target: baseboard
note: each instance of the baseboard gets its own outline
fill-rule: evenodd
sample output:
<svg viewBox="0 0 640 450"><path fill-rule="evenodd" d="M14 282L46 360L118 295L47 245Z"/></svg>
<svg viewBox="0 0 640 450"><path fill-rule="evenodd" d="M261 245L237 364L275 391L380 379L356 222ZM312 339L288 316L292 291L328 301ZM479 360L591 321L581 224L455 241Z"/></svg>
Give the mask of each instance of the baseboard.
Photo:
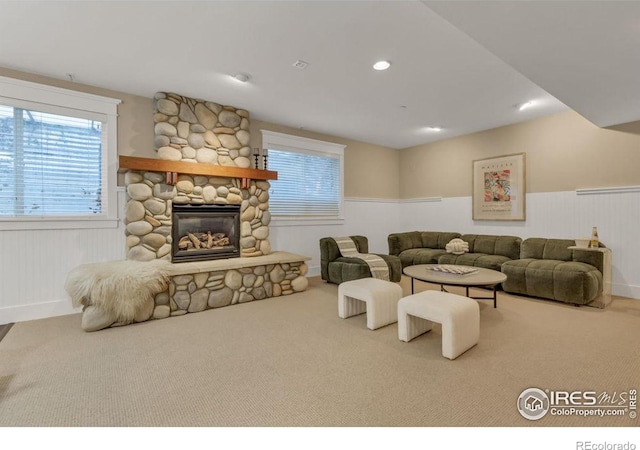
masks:
<svg viewBox="0 0 640 450"><path fill-rule="evenodd" d="M80 313L81 309L72 307L70 300L61 300L57 301L45 302L34 304L13 306L0 308L0 316L4 322L19 322L46 318L71 314Z"/></svg>
<svg viewBox="0 0 640 450"><path fill-rule="evenodd" d="M640 286L628 285L626 284L612 283L611 287L613 296L617 296L626 297L634 299L640 299Z"/></svg>
<svg viewBox="0 0 640 450"><path fill-rule="evenodd" d="M305 276L309 277L320 276L321 274L321 270L320 266L309 266L308 269L307 275Z"/></svg>
<svg viewBox="0 0 640 450"><path fill-rule="evenodd" d="M73 308L69 300L60 300L58 301L44 302L35 304L15 306L0 308L0 316L4 323L19 322L30 320L34 320L64 315L80 313L81 308ZM612 286L613 295L635 299L640 299L640 286L627 285L614 283ZM307 277L314 277L321 276L321 271L320 266L309 266L307 274Z"/></svg>
<svg viewBox="0 0 640 450"><path fill-rule="evenodd" d="M40 319L64 315L80 313L82 308L73 308L71 304L70 300L60 300L58 301L44 302L35 304L6 307L0 308L0 316L4 323L17 322ZM320 266L309 266L306 277L321 276L321 271Z"/></svg>

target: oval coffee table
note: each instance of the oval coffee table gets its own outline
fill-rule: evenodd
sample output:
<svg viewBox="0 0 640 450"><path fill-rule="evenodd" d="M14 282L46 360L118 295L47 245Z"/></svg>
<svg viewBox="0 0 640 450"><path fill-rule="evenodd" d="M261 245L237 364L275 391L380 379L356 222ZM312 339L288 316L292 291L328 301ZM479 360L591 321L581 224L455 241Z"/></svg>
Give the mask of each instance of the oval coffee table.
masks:
<svg viewBox="0 0 640 450"><path fill-rule="evenodd" d="M465 288L467 297L475 299L493 300L495 309L497 306L497 300L496 287L501 283L506 281L507 277L504 273L489 269L477 267L471 267L478 272L466 274L459 274L442 272L429 269L440 265L436 264L424 264L409 266L403 269L403 273L411 278L411 293L414 294L414 279L441 285L441 291L445 291L444 286L460 286ZM493 297L469 297L469 289L472 287L488 288L493 290ZM459 267L470 268L469 266L461 266Z"/></svg>

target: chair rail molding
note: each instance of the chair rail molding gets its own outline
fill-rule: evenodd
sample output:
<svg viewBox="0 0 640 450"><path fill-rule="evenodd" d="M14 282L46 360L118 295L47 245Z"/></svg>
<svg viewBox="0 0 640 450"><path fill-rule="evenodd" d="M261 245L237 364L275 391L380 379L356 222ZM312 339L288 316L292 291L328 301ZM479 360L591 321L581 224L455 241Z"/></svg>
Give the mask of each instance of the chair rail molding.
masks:
<svg viewBox="0 0 640 450"><path fill-rule="evenodd" d="M576 195L587 195L608 194L629 193L636 192L640 192L640 186L624 186L622 187L616 187L594 188L588 188L576 189Z"/></svg>

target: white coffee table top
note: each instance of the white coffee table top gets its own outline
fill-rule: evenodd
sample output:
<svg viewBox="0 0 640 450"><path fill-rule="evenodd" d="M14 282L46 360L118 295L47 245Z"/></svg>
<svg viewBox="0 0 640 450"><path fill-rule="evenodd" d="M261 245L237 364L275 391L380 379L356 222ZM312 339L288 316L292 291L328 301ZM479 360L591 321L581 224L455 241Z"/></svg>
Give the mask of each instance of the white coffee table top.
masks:
<svg viewBox="0 0 640 450"><path fill-rule="evenodd" d="M447 273L428 269L439 265L435 264L423 264L421 265L415 265L406 267L402 272L408 276L423 281L437 284L463 286L494 286L506 281L507 276L501 272L485 268L475 267L477 272L466 274Z"/></svg>

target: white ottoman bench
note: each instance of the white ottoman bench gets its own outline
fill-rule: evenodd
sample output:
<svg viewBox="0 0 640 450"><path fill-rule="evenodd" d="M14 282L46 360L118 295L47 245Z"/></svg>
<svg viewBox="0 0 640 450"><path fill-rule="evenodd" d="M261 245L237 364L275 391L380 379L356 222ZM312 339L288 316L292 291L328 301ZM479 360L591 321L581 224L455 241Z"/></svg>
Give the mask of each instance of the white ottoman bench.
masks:
<svg viewBox="0 0 640 450"><path fill-rule="evenodd" d="M479 339L479 304L474 300L454 294L432 290L429 290L402 298L398 301L398 334L401 341L407 342L431 329L434 321L442 325L442 356L452 360L477 344Z"/></svg>
<svg viewBox="0 0 640 450"><path fill-rule="evenodd" d="M401 286L395 283L374 278L363 278L341 283L338 288L338 314L340 318L346 318L364 313L367 313L367 328L373 330L397 322L397 305L403 294Z"/></svg>

